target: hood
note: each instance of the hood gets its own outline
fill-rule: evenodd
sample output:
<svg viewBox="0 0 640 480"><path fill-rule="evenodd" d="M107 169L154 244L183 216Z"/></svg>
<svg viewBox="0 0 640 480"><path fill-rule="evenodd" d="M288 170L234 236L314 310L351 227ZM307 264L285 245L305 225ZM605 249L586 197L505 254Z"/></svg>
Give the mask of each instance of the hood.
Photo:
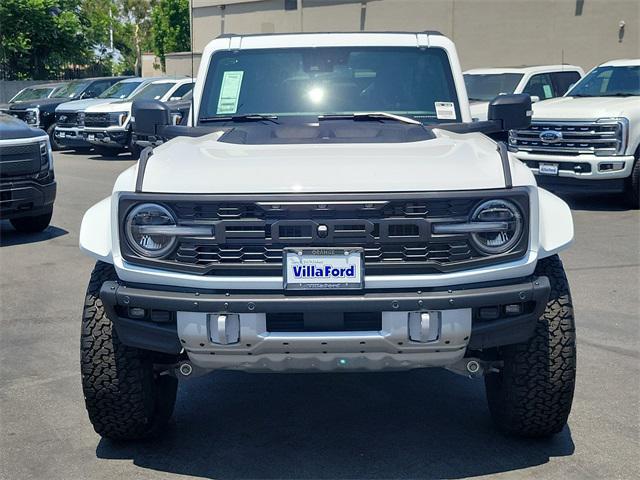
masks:
<svg viewBox="0 0 640 480"><path fill-rule="evenodd" d="M640 102L637 96L629 97L561 97L538 102L533 105L533 120L592 120L600 118L625 117L629 118L630 116L637 117L640 115Z"/></svg>
<svg viewBox="0 0 640 480"><path fill-rule="evenodd" d="M60 105L56 108L56 112L74 112L83 111L90 107L99 105L118 101L118 99L106 98L92 98L90 99L86 99L67 102Z"/></svg>
<svg viewBox="0 0 640 480"><path fill-rule="evenodd" d="M97 105L93 105L89 107L84 111L87 113L97 113L120 112L130 112L132 107L132 101L128 100L116 100L106 103L102 103Z"/></svg>
<svg viewBox="0 0 640 480"><path fill-rule="evenodd" d="M471 113L471 117L480 121L486 121L488 117L488 107L490 102L478 101L472 101L469 106Z"/></svg>
<svg viewBox="0 0 640 480"><path fill-rule="evenodd" d="M0 113L0 141L5 140L25 139L39 137L46 137L47 134L42 130L28 126L26 123L13 117L12 116Z"/></svg>
<svg viewBox="0 0 640 480"><path fill-rule="evenodd" d="M39 99L26 101L18 103L11 104L10 110L25 110L30 108L34 108L38 107L42 110L49 110L53 111L59 105L66 102L73 100L68 98L50 98L48 99Z"/></svg>
<svg viewBox="0 0 640 480"><path fill-rule="evenodd" d="M436 138L424 141L397 143L243 145L219 142L221 131L197 138L179 137L156 148L147 163L142 186L143 192L182 193L323 193L479 190L505 187L504 171L494 142L480 133L461 135L435 129ZM519 162L512 160L512 173L514 185L535 184L531 171Z"/></svg>

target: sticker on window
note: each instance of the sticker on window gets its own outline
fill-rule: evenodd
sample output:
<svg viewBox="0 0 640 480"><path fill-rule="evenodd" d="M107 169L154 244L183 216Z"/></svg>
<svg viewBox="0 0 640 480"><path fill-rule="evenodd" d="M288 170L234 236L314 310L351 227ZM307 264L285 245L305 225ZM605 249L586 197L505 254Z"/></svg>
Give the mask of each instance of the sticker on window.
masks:
<svg viewBox="0 0 640 480"><path fill-rule="evenodd" d="M449 120L455 120L456 116L455 107L453 102L435 102L436 115L438 119Z"/></svg>
<svg viewBox="0 0 640 480"><path fill-rule="evenodd" d="M244 71L226 71L224 74L220 91L220 95L217 107L217 114L233 114L237 112L238 103Z"/></svg>
<svg viewBox="0 0 640 480"><path fill-rule="evenodd" d="M543 85L543 89L545 97L546 98L550 98L553 96L552 93L551 86L549 85Z"/></svg>

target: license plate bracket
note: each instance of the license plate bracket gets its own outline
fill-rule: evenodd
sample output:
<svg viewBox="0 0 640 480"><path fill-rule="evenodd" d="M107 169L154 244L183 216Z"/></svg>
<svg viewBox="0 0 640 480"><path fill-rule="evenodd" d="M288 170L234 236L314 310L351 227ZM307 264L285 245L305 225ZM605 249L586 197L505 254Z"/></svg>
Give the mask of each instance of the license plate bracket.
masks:
<svg viewBox="0 0 640 480"><path fill-rule="evenodd" d="M546 175L558 175L559 167L559 165L554 163L540 163L538 168L539 174Z"/></svg>
<svg viewBox="0 0 640 480"><path fill-rule="evenodd" d="M284 248L283 253L283 277L284 289L288 291L295 290L317 290L350 289L362 290L364 286L364 250L360 248L334 248L330 247L310 248Z"/></svg>

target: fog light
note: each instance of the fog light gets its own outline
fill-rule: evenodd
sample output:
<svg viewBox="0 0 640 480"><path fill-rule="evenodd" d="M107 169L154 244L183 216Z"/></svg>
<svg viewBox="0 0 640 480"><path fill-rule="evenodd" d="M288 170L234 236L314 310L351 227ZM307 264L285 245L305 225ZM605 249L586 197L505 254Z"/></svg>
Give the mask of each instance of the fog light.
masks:
<svg viewBox="0 0 640 480"><path fill-rule="evenodd" d="M513 316L519 315L521 314L523 310L522 308L522 304L512 304L508 305L505 305L504 309L506 315Z"/></svg>
<svg viewBox="0 0 640 480"><path fill-rule="evenodd" d="M134 307L130 307L128 310L128 315L130 318L134 318L139 319L144 318L146 315L146 310L142 308Z"/></svg>
<svg viewBox="0 0 640 480"><path fill-rule="evenodd" d="M614 171L621 170L624 168L625 162L608 162L606 163L600 163L599 166L599 170L602 171Z"/></svg>
<svg viewBox="0 0 640 480"><path fill-rule="evenodd" d="M481 320L494 320L499 318L500 314L500 310L499 306L495 306L491 307L483 307L478 309L478 315Z"/></svg>

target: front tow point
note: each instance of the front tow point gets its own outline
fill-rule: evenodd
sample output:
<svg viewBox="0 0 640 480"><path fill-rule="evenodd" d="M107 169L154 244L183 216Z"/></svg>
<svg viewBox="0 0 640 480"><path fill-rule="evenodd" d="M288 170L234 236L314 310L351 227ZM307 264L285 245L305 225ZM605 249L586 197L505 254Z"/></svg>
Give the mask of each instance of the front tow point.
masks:
<svg viewBox="0 0 640 480"><path fill-rule="evenodd" d="M226 345L238 343L240 338L240 326L239 315L237 314L215 313L217 314L209 314L210 338L211 342L222 345Z"/></svg>

